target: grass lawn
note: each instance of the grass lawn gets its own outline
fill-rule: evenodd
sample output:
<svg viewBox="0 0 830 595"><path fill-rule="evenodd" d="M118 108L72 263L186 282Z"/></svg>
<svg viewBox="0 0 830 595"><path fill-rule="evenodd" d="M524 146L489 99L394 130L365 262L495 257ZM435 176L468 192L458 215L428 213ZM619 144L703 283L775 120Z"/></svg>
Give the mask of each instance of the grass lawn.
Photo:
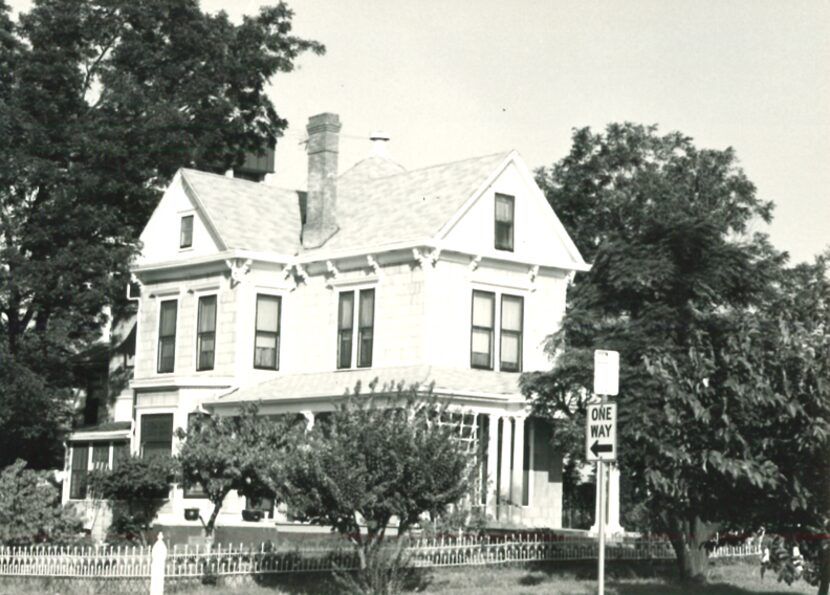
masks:
<svg viewBox="0 0 830 595"><path fill-rule="evenodd" d="M437 569L428 574L417 592L431 594L470 595L492 595L501 594L592 595L596 593L595 563L573 565L567 569L559 563L527 566L466 567ZM606 579L606 595L813 595L817 590L801 581L791 586L777 582L776 577L768 574L762 580L757 563L739 561L729 564L716 563L710 567L709 584L685 589L673 581L671 566L651 570L646 567L617 566L610 569ZM189 595L336 595L339 590L330 578L320 575L280 577L270 585L255 584L247 579L215 587L195 586L185 589L166 589L166 593L185 593ZM67 589L65 584L61 586L10 584L0 583L0 593L11 595L65 595L71 593L124 593L146 591L97 589L85 590Z"/></svg>

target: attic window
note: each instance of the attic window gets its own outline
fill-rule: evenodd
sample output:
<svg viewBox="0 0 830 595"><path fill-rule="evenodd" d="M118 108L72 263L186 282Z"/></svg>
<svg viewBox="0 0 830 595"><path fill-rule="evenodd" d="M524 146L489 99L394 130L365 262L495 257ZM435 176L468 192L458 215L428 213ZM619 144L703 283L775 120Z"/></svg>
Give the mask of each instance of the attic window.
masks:
<svg viewBox="0 0 830 595"><path fill-rule="evenodd" d="M192 246L193 225L194 215L189 215L181 218L180 239L180 249L189 248Z"/></svg>
<svg viewBox="0 0 830 595"><path fill-rule="evenodd" d="M499 194L495 194L495 248L501 250L513 251L514 247L514 197L509 195Z"/></svg>

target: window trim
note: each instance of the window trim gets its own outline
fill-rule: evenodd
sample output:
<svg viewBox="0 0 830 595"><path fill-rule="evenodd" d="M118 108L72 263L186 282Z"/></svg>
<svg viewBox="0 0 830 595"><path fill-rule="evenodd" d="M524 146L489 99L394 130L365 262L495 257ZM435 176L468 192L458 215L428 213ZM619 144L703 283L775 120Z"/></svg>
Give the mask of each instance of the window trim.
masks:
<svg viewBox="0 0 830 595"><path fill-rule="evenodd" d="M357 290L352 289L347 291L342 291L338 293L337 306L337 336L336 369L351 369L355 354L354 343L354 323L356 294ZM341 328L341 324L342 302L346 296L351 296L351 304L348 317L348 322L349 326L346 328ZM348 336L348 343L349 349L348 358L348 362L344 365L341 351L344 336Z"/></svg>
<svg viewBox="0 0 830 595"><path fill-rule="evenodd" d="M495 314L496 292L474 289L471 294L470 345L470 364L472 369L494 370L495 357L496 312ZM492 327L483 327L475 325L475 301L476 293L491 297L491 313ZM486 366L476 364L474 357L474 338L476 330L489 330L489 364Z"/></svg>
<svg viewBox="0 0 830 595"><path fill-rule="evenodd" d="M506 293L500 293L499 339L499 371L514 373L520 373L523 369L523 350L524 328L524 297ZM503 352L503 338L505 333L518 337L518 345L517 364L516 369L505 368L502 356ZM518 300L520 309L519 323L520 331L504 330L504 310L505 298Z"/></svg>
<svg viewBox="0 0 830 595"><path fill-rule="evenodd" d="M171 426L170 447L170 456L173 455L175 443L174 439L175 423L175 412L167 410L169 411L143 412L138 417L138 456L145 460L145 444L144 419L148 417L153 417L170 416L172 420Z"/></svg>
<svg viewBox="0 0 830 595"><path fill-rule="evenodd" d="M161 300L159 302L158 312L157 341L156 343L157 349L156 359L157 361L156 374L171 374L175 372L176 349L178 325L178 313L179 299L176 297L171 299ZM173 360L172 369L163 371L161 368L162 348L162 312L165 304L171 303L175 303L175 309L174 330L172 335L165 335L164 338L172 337L173 343Z"/></svg>
<svg viewBox="0 0 830 595"><path fill-rule="evenodd" d="M501 193L495 193L494 200L494 249L513 252L515 247L515 196ZM509 245L500 245L498 232L500 224L505 224L508 222L499 221L498 216L498 206L500 199L507 199L510 205L510 216L509 227L510 231L509 238Z"/></svg>
<svg viewBox="0 0 830 595"><path fill-rule="evenodd" d="M198 295L196 307L197 311L195 352L195 370L198 372L214 370L216 366L217 344L217 333L219 316L218 314L219 302L217 293L207 293ZM200 332L202 312L201 309L202 299L214 298L214 310L213 331ZM202 335L213 334L213 359L209 368L202 365L201 358L202 352L200 348Z"/></svg>
<svg viewBox="0 0 830 595"><path fill-rule="evenodd" d="M353 324L353 329L356 333L357 345L355 365L356 368L371 368L372 364L374 349L374 341L375 311L377 302L375 288L371 287L358 290L358 302L355 315L357 324ZM372 299L372 316L370 326L366 327L361 325L361 312L364 296L371 293ZM363 351L363 334L367 329L371 334L370 340L371 344L369 351L368 363L362 363Z"/></svg>
<svg viewBox="0 0 830 595"><path fill-rule="evenodd" d="M278 371L280 366L281 328L281 321L283 310L281 295L261 292L256 292L255 297L253 340L253 369ZM276 332L266 331L258 331L257 324L260 297L276 299L278 306L277 327ZM257 365L257 359L256 354L257 346L256 341L259 332L273 334L275 339L275 363L274 367L264 366Z"/></svg>
<svg viewBox="0 0 830 595"><path fill-rule="evenodd" d="M194 214L189 214L180 216L180 228L179 249L182 250L191 249L193 246L193 235L195 219ZM189 239L187 243L185 243L185 221L189 221Z"/></svg>

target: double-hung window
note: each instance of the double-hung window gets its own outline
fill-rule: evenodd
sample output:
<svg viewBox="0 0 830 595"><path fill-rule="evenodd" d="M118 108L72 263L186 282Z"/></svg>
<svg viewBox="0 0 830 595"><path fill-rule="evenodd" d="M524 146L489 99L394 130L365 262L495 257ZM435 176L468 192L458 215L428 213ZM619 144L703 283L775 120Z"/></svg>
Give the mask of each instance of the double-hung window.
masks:
<svg viewBox="0 0 830 595"><path fill-rule="evenodd" d="M188 215L181 218L180 235L180 249L183 249L192 247L192 241L194 217L193 215Z"/></svg>
<svg viewBox="0 0 830 595"><path fill-rule="evenodd" d="M496 338L496 293L474 290L472 304L471 367L490 370L494 370L494 361L499 361L499 370L507 372L520 372L522 368L523 315L523 298L518 296L501 295L498 329L498 342ZM498 358L495 354L495 345L498 345Z"/></svg>
<svg viewBox="0 0 830 595"><path fill-rule="evenodd" d="M501 194L495 194L495 248L500 250L513 251L514 247L514 214L515 200L513 196Z"/></svg>
<svg viewBox="0 0 830 595"><path fill-rule="evenodd" d="M338 314L338 336L337 369L352 368L352 359L355 324L355 300L357 296L359 303L357 321L357 350L356 367L372 367L375 296L374 289L365 289L358 292L354 291L341 292L339 297Z"/></svg>
<svg viewBox="0 0 830 595"><path fill-rule="evenodd" d="M160 313L158 347L158 358L157 369L158 373L169 373L174 371L175 363L176 326L177 310L177 300L169 300L161 302Z"/></svg>
<svg viewBox="0 0 830 595"><path fill-rule="evenodd" d="M277 370L279 363L279 351L281 298L276 296L257 294L255 330L254 361L254 368Z"/></svg>
<svg viewBox="0 0 830 595"><path fill-rule="evenodd" d="M210 370L214 369L216 341L216 323L217 297L214 295L200 297L198 303L197 332L197 371Z"/></svg>
<svg viewBox="0 0 830 595"><path fill-rule="evenodd" d="M89 445L77 443L72 446L71 470L70 479L70 499L82 499L86 498L87 488Z"/></svg>
<svg viewBox="0 0 830 595"><path fill-rule="evenodd" d="M472 368L493 369L493 360L495 304L495 293L473 290L472 319L471 354L471 364Z"/></svg>
<svg viewBox="0 0 830 595"><path fill-rule="evenodd" d="M147 459L160 456L162 457L171 456L172 452L173 422L173 413L168 414L146 414L141 416L141 422L140 426L141 440L140 446L141 450L141 457Z"/></svg>
<svg viewBox="0 0 830 595"><path fill-rule="evenodd" d="M522 368L521 364L522 360L523 309L523 298L517 296L501 295L501 304L500 345L500 370L511 372L520 372Z"/></svg>

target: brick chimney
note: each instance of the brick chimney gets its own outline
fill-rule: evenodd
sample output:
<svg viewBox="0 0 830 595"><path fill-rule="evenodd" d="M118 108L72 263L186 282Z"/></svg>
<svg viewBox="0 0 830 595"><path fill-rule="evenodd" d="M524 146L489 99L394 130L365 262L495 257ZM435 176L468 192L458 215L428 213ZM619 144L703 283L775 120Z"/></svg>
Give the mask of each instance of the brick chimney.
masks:
<svg viewBox="0 0 830 595"><path fill-rule="evenodd" d="M339 132L341 128L339 115L330 113L323 113L310 117L307 125L308 139L307 151L308 155L308 176L306 218L302 233L302 243L304 248L315 248L324 244L338 229L336 218L336 206Z"/></svg>

